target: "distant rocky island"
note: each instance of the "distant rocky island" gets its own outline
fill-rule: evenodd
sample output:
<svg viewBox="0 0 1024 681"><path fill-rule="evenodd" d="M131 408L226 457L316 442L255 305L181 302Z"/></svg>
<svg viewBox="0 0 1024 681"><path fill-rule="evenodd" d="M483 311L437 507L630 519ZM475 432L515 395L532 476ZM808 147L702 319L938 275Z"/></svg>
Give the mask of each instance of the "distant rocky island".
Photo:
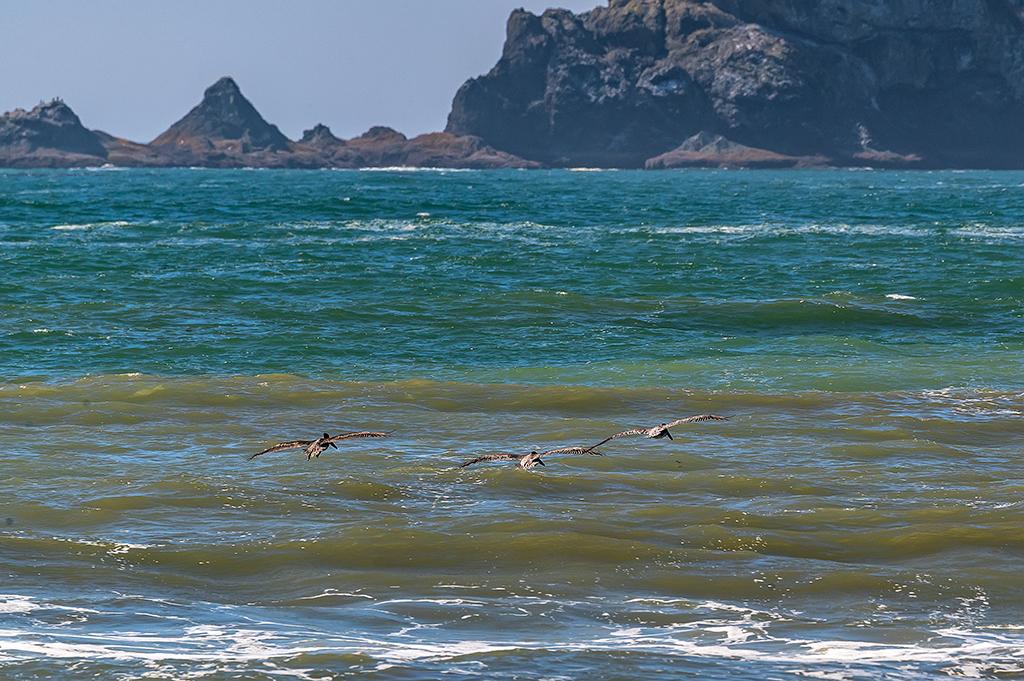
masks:
<svg viewBox="0 0 1024 681"><path fill-rule="evenodd" d="M0 117L0 167L81 167L111 165L127 167L292 168L350 168L396 166L471 168L539 168L539 163L527 161L485 145L478 137L441 132L409 138L390 128L375 127L356 139L340 140L325 125L317 125L293 142L262 117L231 78L225 77L208 87L200 103L149 144L141 144L85 128L71 108L60 99L38 105L30 111L17 110Z"/></svg>
<svg viewBox="0 0 1024 681"><path fill-rule="evenodd" d="M456 94L445 131L409 138L390 128L377 127L354 139L340 140L324 125L315 125L294 142L262 117L231 78L222 78L207 89L199 105L147 145L87 129L66 103L56 100L0 116L0 167L167 166L298 168L422 167L471 168L606 167L610 168L765 167L1024 168L1024 0L820 0L609 0L608 6L579 14L551 9L538 16L519 9L510 16L502 58L488 74L470 80Z"/></svg>

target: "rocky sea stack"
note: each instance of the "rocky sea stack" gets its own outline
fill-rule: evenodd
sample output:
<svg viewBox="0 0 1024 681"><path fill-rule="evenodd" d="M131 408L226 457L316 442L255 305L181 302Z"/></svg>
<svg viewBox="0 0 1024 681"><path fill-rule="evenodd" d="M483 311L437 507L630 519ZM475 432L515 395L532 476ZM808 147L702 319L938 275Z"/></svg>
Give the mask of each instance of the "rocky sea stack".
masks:
<svg viewBox="0 0 1024 681"><path fill-rule="evenodd" d="M233 166L246 165L258 160L258 165L291 165L289 158L279 158L281 152L290 152L292 144L277 127L267 122L244 95L232 77L224 77L206 89L201 102L167 130L151 142L150 146L169 158L174 158L178 165L217 166Z"/></svg>
<svg viewBox="0 0 1024 681"><path fill-rule="evenodd" d="M450 133L477 136L496 148L555 166L672 167L694 165L856 165L928 167L1024 167L1024 4L1024 0L903 0L795 2L787 0L610 0L609 5L579 15L552 9L539 16L520 10L511 14L502 60L486 75L469 81L457 93L447 128Z"/></svg>
<svg viewBox="0 0 1024 681"><path fill-rule="evenodd" d="M608 5L581 14L551 9L539 16L520 9L510 15L502 57L488 74L469 80L456 94L445 131L411 138L389 128L376 127L356 138L344 141L319 124L294 142L262 117L232 78L224 77L208 88L199 104L148 145L86 129L68 106L59 100L0 116L0 166L63 167L83 165L344 168L400 166L467 168L514 168L582 166L637 168L862 166L906 168L1024 168L1024 0L821 0L609 0Z"/></svg>
<svg viewBox="0 0 1024 681"><path fill-rule="evenodd" d="M69 161L87 165L104 161L107 153L99 135L85 128L75 113L62 100L56 99L49 102L41 103L29 111L17 109L0 117L0 166L17 167L22 166L31 167L64 166Z"/></svg>
<svg viewBox="0 0 1024 681"><path fill-rule="evenodd" d="M153 146L179 146L196 145L201 146L227 144L243 150L259 150L280 151L289 148L290 142L276 127L266 122L245 96L231 77L224 77L206 89L202 101L185 116L152 142Z"/></svg>

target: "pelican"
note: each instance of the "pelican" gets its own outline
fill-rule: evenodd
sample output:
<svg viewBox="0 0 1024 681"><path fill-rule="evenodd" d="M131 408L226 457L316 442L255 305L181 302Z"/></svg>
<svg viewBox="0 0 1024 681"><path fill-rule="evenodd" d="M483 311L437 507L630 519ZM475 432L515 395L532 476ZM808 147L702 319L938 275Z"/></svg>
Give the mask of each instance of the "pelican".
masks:
<svg viewBox="0 0 1024 681"><path fill-rule="evenodd" d="M359 432L351 432L334 436L325 433L319 438L315 440L299 440L281 443L277 444L249 457L252 460L265 454L294 449L304 449L308 460L319 456L330 447L337 449L336 442L350 439L363 438L380 438L387 437L389 433L361 431Z"/></svg>
<svg viewBox="0 0 1024 681"><path fill-rule="evenodd" d="M647 428L638 428L624 431L611 436L591 448L595 449L613 440L625 437L636 436L641 436L650 439L661 439L667 437L671 440L674 439L671 434L670 429L685 424L712 421L725 421L730 419L728 417L706 414L679 419L668 423L663 423L658 426Z"/></svg>
<svg viewBox="0 0 1024 681"><path fill-rule="evenodd" d="M465 462L459 468L465 468L482 462L499 461L517 461L517 468L524 470L530 470L538 465L546 466L541 457L552 455L585 455L604 456L599 452L594 451L595 447L588 448L584 447L568 447L541 452L533 451L525 455L506 453L487 454Z"/></svg>

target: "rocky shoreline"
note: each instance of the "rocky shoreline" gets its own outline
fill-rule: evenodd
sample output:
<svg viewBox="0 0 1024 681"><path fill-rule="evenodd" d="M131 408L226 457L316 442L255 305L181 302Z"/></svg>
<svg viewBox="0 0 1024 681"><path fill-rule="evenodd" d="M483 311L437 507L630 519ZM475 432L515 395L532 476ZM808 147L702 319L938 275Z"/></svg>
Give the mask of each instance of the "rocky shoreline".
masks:
<svg viewBox="0 0 1024 681"><path fill-rule="evenodd" d="M298 168L425 167L489 169L493 168L588 167L658 169L688 167L790 168L845 166L885 168L1024 168L1024 0L946 0L936 5L913 0L831 0L815 4L776 0L609 0L608 6L579 14L551 9L539 16L519 9L511 14L502 58L488 74L470 80L457 92L445 131L410 138L390 128L377 127L346 141L317 124L293 142L260 115L231 78L223 78L207 89L200 104L147 145L86 128L67 104L58 100L0 115L0 167L166 166Z"/></svg>

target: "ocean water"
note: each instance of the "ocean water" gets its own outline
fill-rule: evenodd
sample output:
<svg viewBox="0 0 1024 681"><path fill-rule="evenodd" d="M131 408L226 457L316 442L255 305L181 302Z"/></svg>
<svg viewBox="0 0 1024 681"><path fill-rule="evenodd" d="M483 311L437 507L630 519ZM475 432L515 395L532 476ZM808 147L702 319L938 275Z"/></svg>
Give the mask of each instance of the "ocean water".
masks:
<svg viewBox="0 0 1024 681"><path fill-rule="evenodd" d="M0 678L132 679L852 679L1024 678L1024 172L568 172L81 170L0 173ZM679 427L672 441L620 439L603 447L605 457L550 458L537 473L503 465L457 468L475 453L591 444L621 429L708 411L732 420ZM351 429L394 430L389 440L349 442L310 463L298 451L246 458L276 441Z"/></svg>

